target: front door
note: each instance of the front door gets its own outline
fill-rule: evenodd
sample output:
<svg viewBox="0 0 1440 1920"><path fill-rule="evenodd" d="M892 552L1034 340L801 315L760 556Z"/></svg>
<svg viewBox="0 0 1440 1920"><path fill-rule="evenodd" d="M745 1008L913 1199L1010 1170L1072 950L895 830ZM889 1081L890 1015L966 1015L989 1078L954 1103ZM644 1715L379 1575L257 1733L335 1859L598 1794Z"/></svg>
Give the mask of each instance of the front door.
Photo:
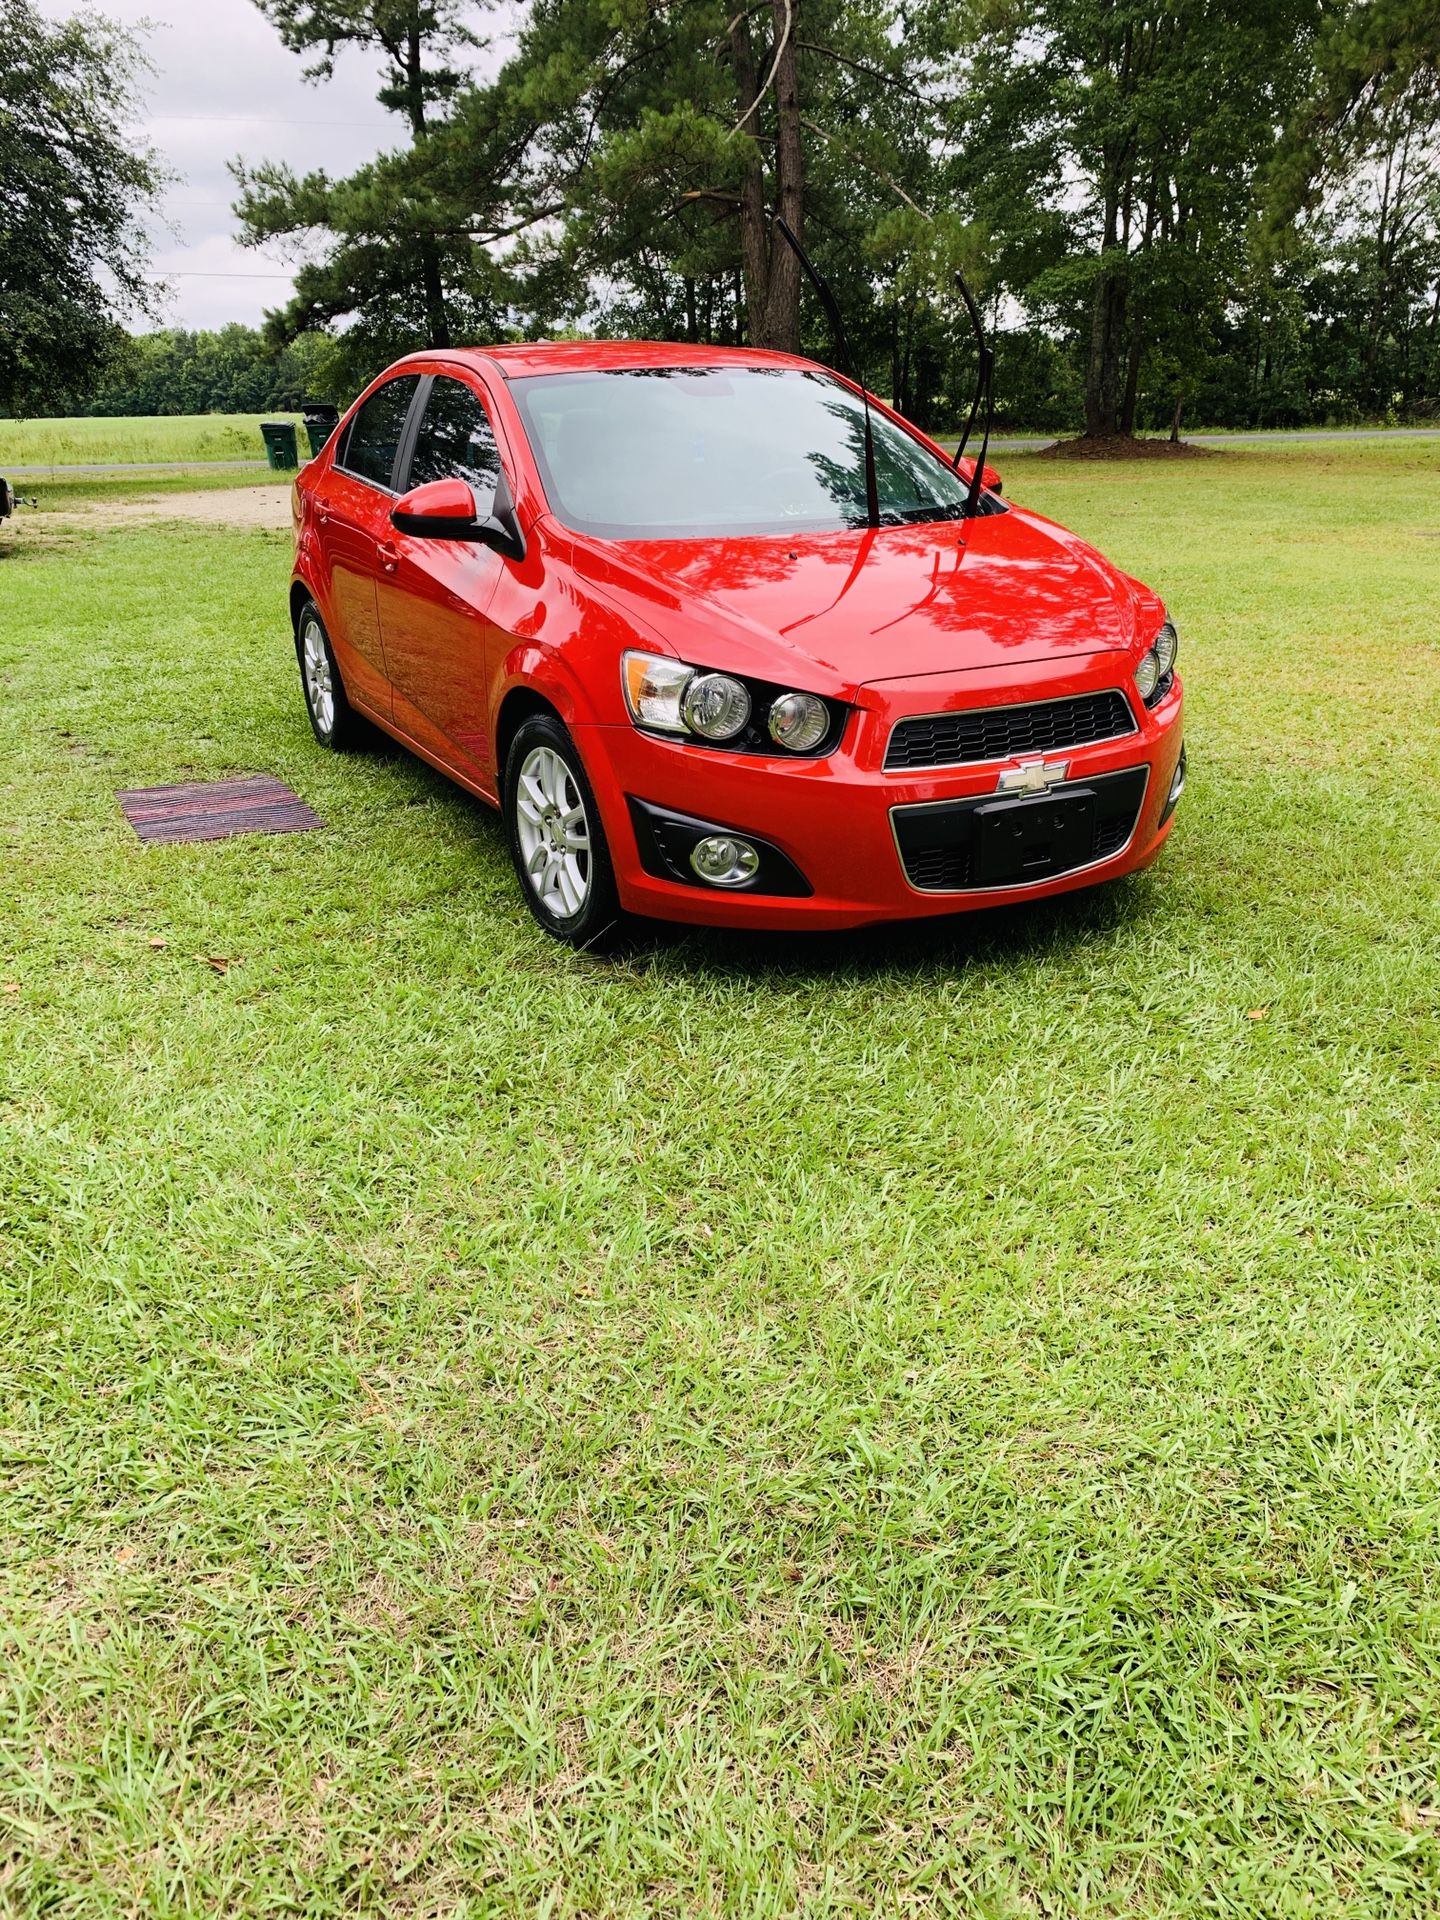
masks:
<svg viewBox="0 0 1440 1920"><path fill-rule="evenodd" d="M327 562L331 637L345 687L358 705L388 717L392 710L376 587L393 557L393 533L388 514L395 498L393 484L409 412L419 386L419 375L391 379L373 392L356 413L316 502L321 548Z"/></svg>
<svg viewBox="0 0 1440 1920"><path fill-rule="evenodd" d="M506 562L493 550L477 543L391 533L394 568L381 576L379 598L382 634L394 701L394 721L431 754L489 792L495 788L488 720L486 666L487 610ZM442 478L461 477L472 487L481 520L491 511L501 467L494 433L479 393L460 377L435 376L426 400L407 474L401 483L405 491Z"/></svg>

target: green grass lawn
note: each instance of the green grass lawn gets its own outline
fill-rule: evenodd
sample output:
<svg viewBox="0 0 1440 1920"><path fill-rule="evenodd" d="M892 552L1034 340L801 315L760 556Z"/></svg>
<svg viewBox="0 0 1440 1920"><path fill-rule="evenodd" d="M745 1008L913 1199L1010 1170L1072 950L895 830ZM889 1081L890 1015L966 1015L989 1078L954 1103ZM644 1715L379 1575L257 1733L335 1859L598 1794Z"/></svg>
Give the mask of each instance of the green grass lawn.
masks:
<svg viewBox="0 0 1440 1920"><path fill-rule="evenodd" d="M839 940L686 935L607 964L546 945L519 903L495 818L406 756L324 757L306 727L284 615L286 537L177 527L94 534L34 520L0 534L0 832L0 1911L23 1916L659 1915L1390 1916L1440 1912L1440 1148L1439 447L1414 443L1112 467L1011 459L1009 489L1080 529L1166 593L1183 632L1192 780L1168 854L1148 875L1069 903ZM329 823L323 833L142 850L116 810L115 788L256 770L287 778Z"/></svg>
<svg viewBox="0 0 1440 1920"><path fill-rule="evenodd" d="M265 464L259 416L214 414L197 416L0 420L0 474L9 467L250 460ZM280 411L262 418L299 422L301 416ZM298 427L300 455L305 458L309 448L302 425Z"/></svg>

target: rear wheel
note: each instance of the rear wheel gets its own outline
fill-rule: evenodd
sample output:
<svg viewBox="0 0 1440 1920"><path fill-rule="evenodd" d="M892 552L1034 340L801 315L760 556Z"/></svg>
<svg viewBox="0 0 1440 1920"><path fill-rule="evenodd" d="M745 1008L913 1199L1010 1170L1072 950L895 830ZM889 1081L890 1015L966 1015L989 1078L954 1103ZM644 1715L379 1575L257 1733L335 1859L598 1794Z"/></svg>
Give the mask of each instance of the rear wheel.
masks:
<svg viewBox="0 0 1440 1920"><path fill-rule="evenodd" d="M314 734L321 745L334 750L345 750L357 744L362 732L362 723L348 702L326 630L314 602L305 602L297 623L297 648L306 706Z"/></svg>
<svg viewBox="0 0 1440 1920"><path fill-rule="evenodd" d="M513 861L528 907L541 926L554 937L580 949L599 950L613 946L624 930L613 870L592 789L571 736L555 716L538 714L522 723L510 746L505 766L504 813Z"/></svg>

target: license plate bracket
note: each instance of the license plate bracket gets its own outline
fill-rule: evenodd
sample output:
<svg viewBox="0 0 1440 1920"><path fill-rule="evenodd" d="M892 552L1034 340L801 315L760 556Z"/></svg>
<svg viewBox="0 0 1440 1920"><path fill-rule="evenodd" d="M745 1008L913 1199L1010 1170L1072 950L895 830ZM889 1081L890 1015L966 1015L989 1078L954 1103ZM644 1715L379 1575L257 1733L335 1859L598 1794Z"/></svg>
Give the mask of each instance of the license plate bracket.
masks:
<svg viewBox="0 0 1440 1920"><path fill-rule="evenodd" d="M975 882L982 887L1038 882L1088 863L1093 853L1097 798L1093 789L1077 788L1058 794L994 801L974 810Z"/></svg>

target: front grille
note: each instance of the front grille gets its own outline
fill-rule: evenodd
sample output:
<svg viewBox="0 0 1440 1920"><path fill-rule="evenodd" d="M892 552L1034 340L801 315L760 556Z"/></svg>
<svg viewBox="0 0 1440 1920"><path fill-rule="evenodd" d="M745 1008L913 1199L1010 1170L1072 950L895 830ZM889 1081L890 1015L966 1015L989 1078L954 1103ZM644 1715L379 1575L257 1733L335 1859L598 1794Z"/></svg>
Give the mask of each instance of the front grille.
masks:
<svg viewBox="0 0 1440 1920"><path fill-rule="evenodd" d="M1050 753L1136 732L1136 726L1129 704L1120 690L1108 689L1094 693L1027 705L975 709L904 719L895 724L883 763L889 771L1002 760L1023 755Z"/></svg>
<svg viewBox="0 0 1440 1920"><path fill-rule="evenodd" d="M907 878L918 891L961 892L975 887L974 813L980 807L1004 797L992 794L959 801L892 809L895 837ZM1081 790L1094 793L1096 806L1091 844L1084 858L1036 877L1039 881L1111 858L1122 850L1134 832L1147 786L1147 769L1139 767L1054 789L1057 798Z"/></svg>

